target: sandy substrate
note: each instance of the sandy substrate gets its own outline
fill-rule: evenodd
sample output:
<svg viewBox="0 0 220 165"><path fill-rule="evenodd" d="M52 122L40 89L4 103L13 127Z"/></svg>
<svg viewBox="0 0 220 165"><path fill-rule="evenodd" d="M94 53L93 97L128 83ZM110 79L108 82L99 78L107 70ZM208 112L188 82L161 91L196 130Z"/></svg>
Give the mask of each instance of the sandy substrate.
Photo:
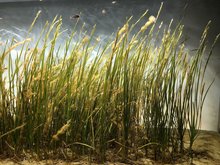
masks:
<svg viewBox="0 0 220 165"><path fill-rule="evenodd" d="M194 155L193 164L196 165L220 165L220 134L215 132L206 131L202 131L195 142L194 145L193 149L196 151ZM51 165L55 164L66 165L89 165L89 164L86 158L84 160L82 157L82 159L76 162L66 162L59 160L46 160L42 161L28 160L24 160L19 162L9 159L0 160L0 165L18 165L16 164L25 165ZM156 162L155 162L149 159L146 159L142 158L137 161L128 163L130 164L143 165L161 165L164 163ZM124 163L112 162L107 162L104 164L109 165L125 165ZM174 164L181 165L190 165L189 161L180 162ZM186 138L186 142L185 146L187 147L188 143ZM92 165L96 165L98 164L92 163L90 164Z"/></svg>

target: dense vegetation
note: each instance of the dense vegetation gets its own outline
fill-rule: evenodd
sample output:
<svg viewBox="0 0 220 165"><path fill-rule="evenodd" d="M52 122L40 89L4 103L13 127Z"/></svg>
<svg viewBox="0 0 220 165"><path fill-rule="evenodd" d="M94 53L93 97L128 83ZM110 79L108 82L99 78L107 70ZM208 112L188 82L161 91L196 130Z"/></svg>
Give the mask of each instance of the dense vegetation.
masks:
<svg viewBox="0 0 220 165"><path fill-rule="evenodd" d="M135 155L133 159L138 159L140 152L145 152L146 156L154 155L154 159L166 160L177 154L182 154L188 152L192 157L192 146L199 132L203 105L210 84L205 85L204 75L212 50L210 52L206 61L202 60L206 47L206 39L209 24L205 29L200 41L199 47L189 55L182 41L183 26L179 24L176 28L172 28L172 21L166 29L162 25L156 28L157 17L150 16L147 21L134 36L132 32L138 23L147 17L147 12L135 23L131 24L130 18L123 27L116 32L115 39L102 46L94 36L95 27L91 33L80 39L75 40L76 31L69 37L63 45L58 45L57 40L61 34L62 18L55 18L52 23L46 23L34 47L31 47L32 42L28 35L24 41L18 42L13 40L5 45L0 55L0 154L9 156L20 155L26 153L35 154L42 159L50 158L54 156L65 159L74 158L75 155L87 155L101 161L105 161L107 150L120 156L124 161L131 159L131 155ZM189 149L185 150L183 137L187 130L190 141ZM11 52L15 49L20 49L15 57ZM37 16L30 28L30 32L37 20ZM44 46L39 45L42 41Z"/></svg>

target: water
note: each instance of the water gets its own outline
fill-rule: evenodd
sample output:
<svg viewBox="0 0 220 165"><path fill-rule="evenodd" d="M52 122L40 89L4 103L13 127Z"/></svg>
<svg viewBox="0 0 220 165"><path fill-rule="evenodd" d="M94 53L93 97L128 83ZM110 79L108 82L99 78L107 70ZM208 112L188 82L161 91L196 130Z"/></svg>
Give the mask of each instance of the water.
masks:
<svg viewBox="0 0 220 165"><path fill-rule="evenodd" d="M13 37L19 41L23 40L27 34L28 29L36 14L41 9L41 14L32 34L33 39L37 39L39 33L43 27L46 20L52 21L55 15L62 16L63 22L63 28L64 32L60 41L62 44L62 39L65 40L70 34L77 20L74 16L79 15L78 31L83 23L85 23L85 30L91 30L95 23L96 25L96 36L100 36L101 41L104 42L112 36L110 35L125 23L126 19L133 15L134 20L136 20L143 14L146 9L149 9L149 15L156 15L162 1L142 0L117 0L113 2L108 0L96 0L92 1L84 0L79 1L75 0L64 0L60 1L50 0L36 1L20 0L18 3L18 0L0 0L0 44ZM166 27L172 18L174 19L174 24L181 20L185 26L184 35L186 39L186 44L189 50L196 48L199 42L199 38L205 26L210 19L212 20L212 25L209 37L211 42L220 31L220 21L217 16L220 15L218 0L194 0L190 1L185 13L184 9L187 0L178 1L174 0L165 0L163 9L159 21L163 21ZM218 127L220 98L220 57L218 53L220 52L220 43L218 43L208 67L206 78L207 82L211 82L214 77L216 79L214 84L211 88L204 106L204 111L202 122L202 129L212 130L217 131Z"/></svg>

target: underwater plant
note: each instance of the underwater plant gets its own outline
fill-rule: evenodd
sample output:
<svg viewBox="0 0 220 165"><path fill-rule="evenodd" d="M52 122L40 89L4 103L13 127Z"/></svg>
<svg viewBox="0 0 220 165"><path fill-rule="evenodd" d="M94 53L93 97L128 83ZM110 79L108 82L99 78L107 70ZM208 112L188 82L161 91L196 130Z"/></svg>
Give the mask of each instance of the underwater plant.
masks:
<svg viewBox="0 0 220 165"><path fill-rule="evenodd" d="M204 101L210 86L205 86L204 75L213 49L218 37L216 39L205 63L202 59L205 53L206 39L209 23L202 36L200 45L195 54L191 55L185 48L184 42L181 42L183 28L180 24L172 29L172 20L168 28L156 27L160 11L159 9L158 15L150 17L137 33L132 33L141 20L147 18L147 11L135 23L131 23L131 17L117 32L114 39L102 46L94 37L95 28L83 38L75 38L76 32L75 30L62 46L56 44L61 34L62 18L55 17L51 23L46 22L36 42L31 46L32 41L28 35L24 41L17 42L13 40L5 45L0 55L0 154L11 156L17 155L36 154L41 159L50 158L56 156L66 159L74 158L78 155L88 155L90 160L93 156L103 163L106 159L106 152L110 150L118 155L125 161L129 161L134 153L136 159L144 149L147 156L153 152L154 158L165 160L178 153L185 153L184 138L186 128L189 132L190 144L189 151L192 156L192 147L200 128L201 115ZM11 51L17 48L21 51L14 56ZM29 34L37 20L39 13L29 29ZM39 46L42 41L44 46Z"/></svg>

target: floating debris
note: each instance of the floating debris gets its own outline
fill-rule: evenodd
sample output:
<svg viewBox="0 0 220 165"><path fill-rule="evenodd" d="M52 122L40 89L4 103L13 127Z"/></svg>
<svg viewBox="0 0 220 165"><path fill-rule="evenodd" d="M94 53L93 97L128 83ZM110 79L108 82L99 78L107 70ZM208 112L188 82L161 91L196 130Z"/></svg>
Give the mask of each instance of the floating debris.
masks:
<svg viewBox="0 0 220 165"><path fill-rule="evenodd" d="M106 10L104 8L102 11L102 14L106 14Z"/></svg>
<svg viewBox="0 0 220 165"><path fill-rule="evenodd" d="M101 40L100 36L99 38L98 36L96 39L97 42L100 42Z"/></svg>
<svg viewBox="0 0 220 165"><path fill-rule="evenodd" d="M75 14L75 15L70 16L70 19L79 19L80 15L79 14Z"/></svg>
<svg viewBox="0 0 220 165"><path fill-rule="evenodd" d="M117 1L112 1L112 4L116 4Z"/></svg>
<svg viewBox="0 0 220 165"><path fill-rule="evenodd" d="M4 19L0 17L0 20Z"/></svg>

